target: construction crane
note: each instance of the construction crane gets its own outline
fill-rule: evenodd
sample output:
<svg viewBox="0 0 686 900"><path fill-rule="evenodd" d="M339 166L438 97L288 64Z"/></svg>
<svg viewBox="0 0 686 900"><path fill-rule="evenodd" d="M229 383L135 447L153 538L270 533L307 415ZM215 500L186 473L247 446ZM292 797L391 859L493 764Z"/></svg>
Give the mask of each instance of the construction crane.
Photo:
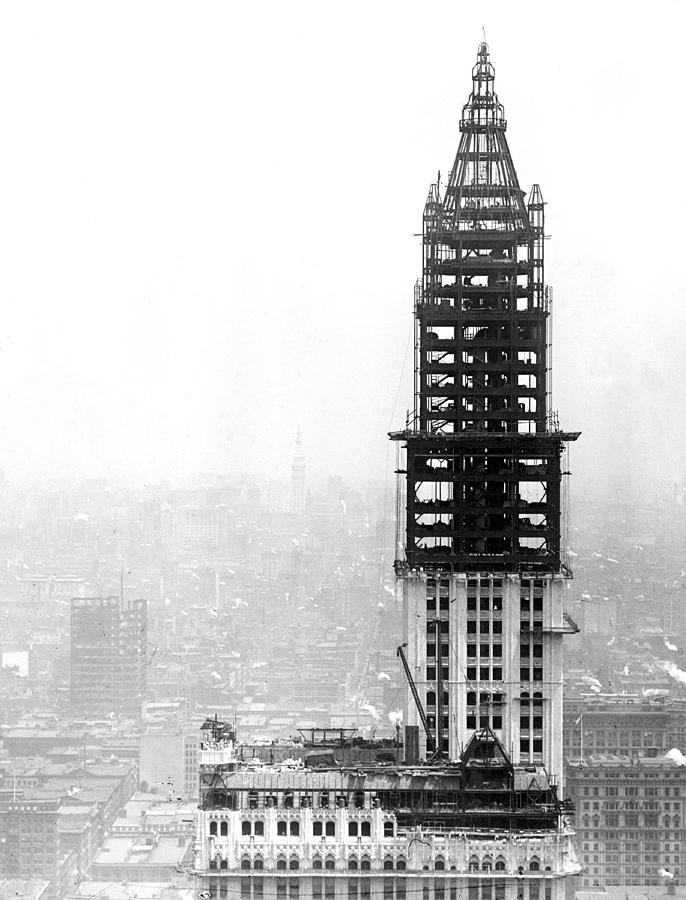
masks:
<svg viewBox="0 0 686 900"><path fill-rule="evenodd" d="M425 731L426 737L427 751L435 751L435 741L430 729L427 717L422 704L413 678L404 653L404 648L408 645L405 643L397 647L397 655L401 660L411 691Z"/></svg>

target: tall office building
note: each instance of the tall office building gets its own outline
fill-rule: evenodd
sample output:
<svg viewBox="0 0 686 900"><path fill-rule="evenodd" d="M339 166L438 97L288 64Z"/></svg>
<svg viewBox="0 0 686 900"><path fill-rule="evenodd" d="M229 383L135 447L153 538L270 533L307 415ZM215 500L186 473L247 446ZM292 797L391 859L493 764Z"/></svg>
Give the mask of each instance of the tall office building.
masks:
<svg viewBox="0 0 686 900"><path fill-rule="evenodd" d="M562 636L576 629L563 610L568 570L564 564L561 528L562 458L566 442L579 436L561 432L550 406L550 290L544 283L544 204L539 186L534 184L527 198L519 185L507 142L505 113L494 90L494 72L486 43L481 43L472 73L472 90L460 121L461 140L447 183L431 185L423 216L423 278L415 288L416 366L414 415L404 431L392 435L405 453L399 464L407 518L399 527L396 569L404 601L406 656L441 757L457 759L477 730L491 728L514 764L545 764L550 774L562 780ZM419 729L420 715L408 686L405 718L407 744L422 758L427 752L425 733Z"/></svg>
<svg viewBox="0 0 686 900"><path fill-rule="evenodd" d="M424 220L424 279L415 296L418 349L416 419L395 437L406 452L406 534L395 565L404 599L407 654L399 647L408 680L404 763L338 765L335 748L297 764L250 769L236 755L232 730L215 722L200 749L200 794L196 870L204 873L209 898L252 900L410 900L563 900L567 876L579 872L566 816L571 807L559 798L557 781L562 775L561 637L574 627L562 612L566 577L560 530L561 457L566 439L547 412L548 293L543 282L543 203L537 186L525 203L506 145L504 113L493 91L493 70L483 43L473 73L473 91L462 115L462 142L447 186L432 185Z"/></svg>
<svg viewBox="0 0 686 900"><path fill-rule="evenodd" d="M113 715L137 719L141 717L146 685L147 603L145 599L125 600L115 597L102 598L73 598L71 605L70 691L72 714L89 718Z"/></svg>

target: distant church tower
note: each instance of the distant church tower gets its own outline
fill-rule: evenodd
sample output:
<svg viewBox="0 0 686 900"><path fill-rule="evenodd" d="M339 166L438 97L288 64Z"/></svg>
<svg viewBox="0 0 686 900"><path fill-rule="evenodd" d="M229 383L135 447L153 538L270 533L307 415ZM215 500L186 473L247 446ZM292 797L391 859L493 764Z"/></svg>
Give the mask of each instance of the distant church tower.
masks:
<svg viewBox="0 0 686 900"><path fill-rule="evenodd" d="M303 515L305 511L305 477L306 469L300 428L298 428L291 470L291 508L294 513L298 515Z"/></svg>

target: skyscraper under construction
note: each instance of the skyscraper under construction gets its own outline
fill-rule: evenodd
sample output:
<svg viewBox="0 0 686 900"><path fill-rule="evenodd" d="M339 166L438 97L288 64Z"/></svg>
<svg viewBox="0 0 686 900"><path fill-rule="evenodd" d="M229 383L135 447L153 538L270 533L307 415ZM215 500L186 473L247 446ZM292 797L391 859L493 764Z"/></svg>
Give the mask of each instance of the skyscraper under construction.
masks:
<svg viewBox="0 0 686 900"><path fill-rule="evenodd" d="M456 759L477 730L491 728L515 764L544 763L552 775L562 778L562 636L576 629L563 610L568 570L564 562L561 528L562 464L566 443L579 435L562 432L550 407L550 334L551 292L544 282L544 204L538 184L524 197L507 144L505 112L494 90L494 72L487 44L481 43L472 73L472 91L460 117L461 140L447 184L431 184L423 215L423 276L415 289L416 356L414 413L404 431L391 435L401 443L399 521L396 569L404 600L406 655L410 676L406 707L406 745L413 759L434 751L437 758Z"/></svg>
<svg viewBox="0 0 686 900"><path fill-rule="evenodd" d="M398 441L401 483L396 571L404 602L405 640L398 650L407 678L404 759L386 753L345 765L335 757L343 745L277 766L249 767L236 751L233 728L209 720L200 753L200 803L196 863L212 900L372 900L563 900L566 877L579 872L567 819L571 806L560 798L562 739L562 635L575 627L562 611L568 571L562 558L561 511L562 459L565 443L578 435L562 433L548 409L550 294L543 281L543 201L537 185L524 200L506 143L504 114L493 89L493 71L485 42L479 47L472 92L462 115L460 148L447 185L432 185L424 213L424 275L414 294L417 341L416 409L405 430L391 436Z"/></svg>

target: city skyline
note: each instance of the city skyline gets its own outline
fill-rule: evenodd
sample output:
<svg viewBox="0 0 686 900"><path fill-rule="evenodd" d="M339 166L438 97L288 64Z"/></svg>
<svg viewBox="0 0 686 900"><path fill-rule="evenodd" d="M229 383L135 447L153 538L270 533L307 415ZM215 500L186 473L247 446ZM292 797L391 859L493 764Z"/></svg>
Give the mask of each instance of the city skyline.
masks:
<svg viewBox="0 0 686 900"><path fill-rule="evenodd" d="M668 0L638 9L580 1L571 13L542 3L435 4L247 4L121 3L111 8L70 0L57 6L0 9L0 72L4 76L0 227L5 316L0 337L0 681L0 896L34 900L374 900L589 900L588 889L610 900L686 900L686 662L686 415L679 237L686 187L670 162L684 127L678 111L683 13Z"/></svg>

